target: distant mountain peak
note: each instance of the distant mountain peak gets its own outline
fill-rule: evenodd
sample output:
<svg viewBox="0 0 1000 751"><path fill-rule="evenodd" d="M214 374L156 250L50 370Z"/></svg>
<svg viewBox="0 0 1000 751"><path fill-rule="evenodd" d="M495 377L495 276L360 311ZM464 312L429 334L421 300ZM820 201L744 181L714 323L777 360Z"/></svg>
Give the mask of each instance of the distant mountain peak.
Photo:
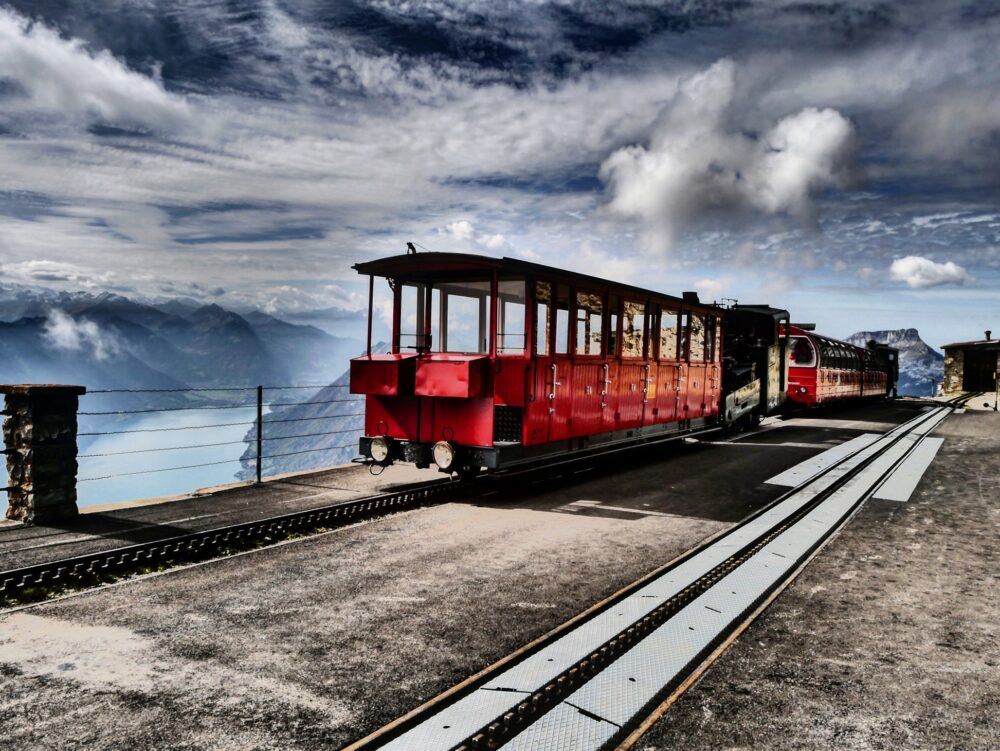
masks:
<svg viewBox="0 0 1000 751"><path fill-rule="evenodd" d="M896 329L864 331L853 333L846 341L859 346L865 346L871 340L897 348L900 354L900 373L898 391L899 395L920 396L932 395L936 384L943 378L943 356L922 340L916 327Z"/></svg>

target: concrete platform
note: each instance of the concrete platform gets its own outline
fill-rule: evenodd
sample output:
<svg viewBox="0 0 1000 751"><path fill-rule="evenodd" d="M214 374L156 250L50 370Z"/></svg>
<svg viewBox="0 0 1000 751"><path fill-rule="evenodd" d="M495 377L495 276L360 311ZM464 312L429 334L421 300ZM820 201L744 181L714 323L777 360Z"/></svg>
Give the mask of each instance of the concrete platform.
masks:
<svg viewBox="0 0 1000 751"><path fill-rule="evenodd" d="M533 486L401 514L223 560L127 582L0 616L0 710L5 718L5 743L11 749L60 748L132 749L337 747L373 730L753 511L783 491L764 480L865 430L858 423L897 424L912 416L920 405L888 404L779 424L724 446L704 443L633 452L623 458L581 467ZM901 523L915 530L902 536L906 544L918 543L911 565L946 555L924 543L925 534L963 553L966 568L948 573L945 585L974 572L982 579L990 564L965 527L976 524L982 541L983 514L955 514L940 528L909 515L917 500L867 521L870 508L854 521L848 532L872 525L848 558L814 584L838 599L862 576L859 561L878 554L899 580L886 585L891 596L902 581L913 590L896 608L921 610L938 589L922 575L905 578L879 546L886 525ZM672 727L674 712L654 730L675 736L650 737L649 749L677 743L696 748L731 747L733 740L767 748L789 718L767 718L788 710L753 690L762 672L740 662L739 685L747 692L745 735L734 735L725 686L713 695L720 704L714 720L701 725ZM979 438L953 435L931 470L936 472L953 444L968 441L968 471L993 477L1000 468L994 443L985 454L973 448ZM831 747L829 735L803 733L786 747ZM778 602L778 609L831 554L824 553ZM785 624L751 658L778 647L791 626ZM806 600L790 619L823 621ZM733 661L729 654L706 675L696 693ZM965 609L949 614L951 628L976 615ZM878 685L885 692L909 690L897 678ZM846 617L836 621L849 644L853 625ZM970 414L950 418L945 430L959 430ZM736 644L756 643L754 627ZM996 509L987 530L996 537ZM688 722L701 715L688 708Z"/></svg>

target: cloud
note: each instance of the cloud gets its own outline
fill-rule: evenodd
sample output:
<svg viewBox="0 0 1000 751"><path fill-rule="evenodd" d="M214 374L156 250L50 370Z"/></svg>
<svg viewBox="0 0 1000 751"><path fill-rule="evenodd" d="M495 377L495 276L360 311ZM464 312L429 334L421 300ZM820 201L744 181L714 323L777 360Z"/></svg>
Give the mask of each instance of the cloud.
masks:
<svg viewBox="0 0 1000 751"><path fill-rule="evenodd" d="M907 256L893 261L889 269L889 276L892 280L906 283L910 288L919 289L951 284L963 284L972 279L964 268L951 261L939 263L927 258L919 256Z"/></svg>
<svg viewBox="0 0 1000 751"><path fill-rule="evenodd" d="M120 352L120 346L115 336L102 330L95 322L87 320L77 320L59 309L51 309L43 326L43 336L47 344L55 349L74 352L87 350L100 362Z"/></svg>
<svg viewBox="0 0 1000 751"><path fill-rule="evenodd" d="M474 229L472 224L466 220L459 220L446 225L445 230L448 234L457 239L462 240L470 240L474 235Z"/></svg>
<svg viewBox="0 0 1000 751"><path fill-rule="evenodd" d="M728 286L728 280L721 280L705 278L694 282L694 286L697 291L707 297L713 297L717 298Z"/></svg>
<svg viewBox="0 0 1000 751"><path fill-rule="evenodd" d="M760 137L751 137L731 127L728 118L734 100L736 79L734 62L726 58L681 82L679 91L666 108L648 146L629 146L615 151L601 165L600 174L612 194L608 207L613 215L641 220L651 234L650 239L656 249L669 249L685 225L712 210L754 209L767 214L788 213L807 220L811 213L810 195L821 188L846 184L851 171L854 128L846 118L832 109L807 108L782 119Z"/></svg>
<svg viewBox="0 0 1000 751"><path fill-rule="evenodd" d="M33 109L55 113L63 117L73 113L102 122L145 126L158 130L188 123L189 111L184 100L167 92L159 81L131 70L107 51L91 52L80 39L63 39L55 29L0 7L0 77L14 83Z"/></svg>

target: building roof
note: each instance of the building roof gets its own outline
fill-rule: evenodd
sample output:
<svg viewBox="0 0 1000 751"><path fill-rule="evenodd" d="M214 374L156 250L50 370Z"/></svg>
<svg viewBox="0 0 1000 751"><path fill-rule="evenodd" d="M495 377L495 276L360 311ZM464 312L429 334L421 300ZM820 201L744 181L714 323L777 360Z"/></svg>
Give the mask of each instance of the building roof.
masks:
<svg viewBox="0 0 1000 751"><path fill-rule="evenodd" d="M973 349L989 351L997 350L1000 351L1000 339L993 338L988 340L980 340L961 342L957 342L943 345L942 349Z"/></svg>

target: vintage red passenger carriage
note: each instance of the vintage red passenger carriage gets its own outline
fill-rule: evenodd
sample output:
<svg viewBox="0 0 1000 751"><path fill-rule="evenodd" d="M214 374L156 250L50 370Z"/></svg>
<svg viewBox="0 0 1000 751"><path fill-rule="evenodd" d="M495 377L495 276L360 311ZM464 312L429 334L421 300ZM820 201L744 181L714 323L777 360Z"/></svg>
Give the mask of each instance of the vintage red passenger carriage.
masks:
<svg viewBox="0 0 1000 751"><path fill-rule="evenodd" d="M393 291L392 342L389 353L371 352L371 323L369 319L368 354L351 362L351 391L366 395L365 435L360 441L361 454L377 462L407 461L452 472L502 468L548 457L640 441L670 439L716 425L722 388L721 349L724 310L700 302L692 292L681 298L515 259L448 253L427 253L396 256L355 265L357 272L370 276L373 290L376 276L387 279Z"/></svg>
<svg viewBox="0 0 1000 751"><path fill-rule="evenodd" d="M884 398L893 394L898 376L898 353L896 349L870 342L866 348L813 333L802 326L792 325L782 328L789 338L787 347L789 360L788 397L791 401L806 406L814 406L864 398Z"/></svg>

